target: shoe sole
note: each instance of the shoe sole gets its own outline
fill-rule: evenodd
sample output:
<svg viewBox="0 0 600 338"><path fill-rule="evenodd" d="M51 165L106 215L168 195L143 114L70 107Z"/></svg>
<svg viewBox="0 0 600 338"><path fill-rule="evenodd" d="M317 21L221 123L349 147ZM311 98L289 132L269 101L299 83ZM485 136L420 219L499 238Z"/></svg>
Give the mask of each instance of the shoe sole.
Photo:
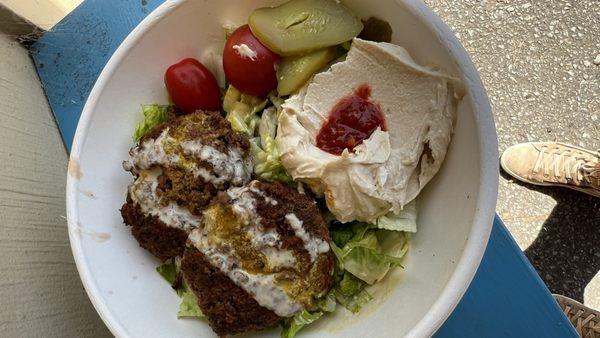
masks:
<svg viewBox="0 0 600 338"><path fill-rule="evenodd" d="M566 184L558 183L550 183L536 182L532 181L520 176L506 167L504 160L504 156L501 156L500 160L500 164L503 170L511 176L519 180L528 184L539 186L550 187L555 187L566 188L580 192L596 197L600 197L600 191L592 188L582 188ZM571 148L574 148L587 153L594 155L595 153L583 148L577 146L569 145L564 143L556 142L557 144Z"/></svg>
<svg viewBox="0 0 600 338"><path fill-rule="evenodd" d="M570 298L561 295L553 294L553 297L556 301L561 309L573 326L578 334L582 337L596 337L600 336L600 312L590 308Z"/></svg>

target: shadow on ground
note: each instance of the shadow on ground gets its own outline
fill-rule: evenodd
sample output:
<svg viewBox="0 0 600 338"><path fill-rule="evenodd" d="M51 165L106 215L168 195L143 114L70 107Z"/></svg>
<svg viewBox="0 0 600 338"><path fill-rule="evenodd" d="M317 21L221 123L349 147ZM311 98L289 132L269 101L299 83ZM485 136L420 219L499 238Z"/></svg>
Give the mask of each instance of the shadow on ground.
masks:
<svg viewBox="0 0 600 338"><path fill-rule="evenodd" d="M585 287L600 269L600 198L591 196L564 188L542 187L530 185L515 181L515 183L528 188L548 195L556 200L557 204L544 224L537 238L524 252L552 293L561 294L582 302ZM506 173L502 172L503 177L512 180Z"/></svg>

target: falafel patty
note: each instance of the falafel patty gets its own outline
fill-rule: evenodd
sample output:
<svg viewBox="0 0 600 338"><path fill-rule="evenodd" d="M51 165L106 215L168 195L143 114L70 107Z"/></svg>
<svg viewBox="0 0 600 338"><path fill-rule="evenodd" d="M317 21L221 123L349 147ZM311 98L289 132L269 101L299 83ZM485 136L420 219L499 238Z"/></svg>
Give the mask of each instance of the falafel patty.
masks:
<svg viewBox="0 0 600 338"><path fill-rule="evenodd" d="M232 130L229 123L217 112L199 112L175 117L151 130L129 153L131 157L122 165L135 176L135 180L128 188L127 200L121 210L125 224L132 226L132 233L141 246L149 251L159 259L164 260L182 255L188 233L200 225L202 213L218 191L245 184L251 179L252 167L249 142L246 137Z"/></svg>
<svg viewBox="0 0 600 338"><path fill-rule="evenodd" d="M181 266L184 280L198 298L198 303L202 311L208 318L211 326L218 335L234 334L263 329L274 325L281 319L292 316L303 309L313 309L317 300L331 288L334 263L334 257L329 245L330 239L328 230L313 199L282 184L253 181L244 187L234 188L219 194L205 211L201 226L190 233Z"/></svg>

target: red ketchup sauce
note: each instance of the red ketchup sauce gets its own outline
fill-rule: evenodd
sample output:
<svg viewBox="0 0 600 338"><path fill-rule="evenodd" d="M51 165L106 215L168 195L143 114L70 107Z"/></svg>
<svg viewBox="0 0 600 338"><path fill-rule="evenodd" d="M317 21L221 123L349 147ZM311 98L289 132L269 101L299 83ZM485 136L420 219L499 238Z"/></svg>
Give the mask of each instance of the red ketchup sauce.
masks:
<svg viewBox="0 0 600 338"><path fill-rule="evenodd" d="M379 127L384 131L386 130L385 118L379 105L370 101L371 89L368 84L362 84L352 93L341 99L331 110L327 121L321 128L316 139L317 147L324 151L336 155L341 155L344 149L351 151L366 139Z"/></svg>

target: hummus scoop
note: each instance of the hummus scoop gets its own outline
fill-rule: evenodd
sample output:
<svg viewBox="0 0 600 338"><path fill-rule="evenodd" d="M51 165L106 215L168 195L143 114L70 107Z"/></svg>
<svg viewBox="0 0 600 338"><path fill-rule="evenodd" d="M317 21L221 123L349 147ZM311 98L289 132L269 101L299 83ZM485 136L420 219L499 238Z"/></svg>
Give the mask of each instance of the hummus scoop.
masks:
<svg viewBox="0 0 600 338"><path fill-rule="evenodd" d="M283 111L279 119L277 141L281 154L281 162L294 180L305 183L317 194L325 197L329 209L342 223L356 220L375 223L378 218L391 212L397 214L415 198L442 166L452 136L458 103L462 96L462 83L456 78L437 70L417 64L403 47L387 43L380 43L354 39L345 61L333 65L328 71L318 74L297 94L289 98L283 105ZM333 152L322 146L317 140L322 138L323 126L330 124L337 105L366 86L370 90L366 99L380 110L384 121L376 128L370 128L368 137L359 140L339 153Z"/></svg>

